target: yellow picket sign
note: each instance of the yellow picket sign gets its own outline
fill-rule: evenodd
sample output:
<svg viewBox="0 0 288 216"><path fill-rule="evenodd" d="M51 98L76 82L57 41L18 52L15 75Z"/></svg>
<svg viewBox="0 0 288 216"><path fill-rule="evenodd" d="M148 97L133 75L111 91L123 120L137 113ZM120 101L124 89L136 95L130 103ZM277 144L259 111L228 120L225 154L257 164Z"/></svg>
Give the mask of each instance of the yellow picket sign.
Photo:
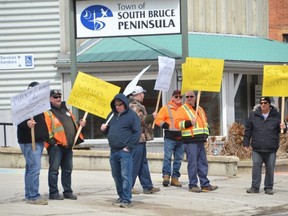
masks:
<svg viewBox="0 0 288 216"><path fill-rule="evenodd" d="M116 94L120 92L120 87L114 85L92 76L79 71L69 97L67 103L75 107L105 119L111 111L110 103L113 99Z"/></svg>
<svg viewBox="0 0 288 216"><path fill-rule="evenodd" d="M184 93L188 90L211 91L209 92L220 92L223 72L224 64L224 60L220 59L216 59L194 58L186 58L185 64L182 64L182 93Z"/></svg>
<svg viewBox="0 0 288 216"><path fill-rule="evenodd" d="M264 65L263 81L262 90L262 95L265 96L270 96L287 97L288 95L288 89L287 91L288 83L288 66L284 65Z"/></svg>

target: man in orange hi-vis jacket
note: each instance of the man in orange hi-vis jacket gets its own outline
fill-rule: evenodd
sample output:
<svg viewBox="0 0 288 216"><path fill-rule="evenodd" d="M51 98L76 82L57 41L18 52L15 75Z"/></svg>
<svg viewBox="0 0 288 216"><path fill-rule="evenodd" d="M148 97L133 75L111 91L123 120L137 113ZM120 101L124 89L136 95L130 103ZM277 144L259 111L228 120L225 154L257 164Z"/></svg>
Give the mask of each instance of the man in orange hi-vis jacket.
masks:
<svg viewBox="0 0 288 216"><path fill-rule="evenodd" d="M216 190L219 186L212 186L208 178L207 179L208 171L208 165L204 143L205 143L208 137L209 133L209 127L204 109L199 106L196 114L196 94L192 91L188 91L185 95L185 103L176 111L175 127L178 127L181 131L182 135L182 139L184 146L188 163L189 189L190 192L206 192ZM198 177L200 182L200 187L198 187Z"/></svg>
<svg viewBox="0 0 288 216"><path fill-rule="evenodd" d="M181 164L184 154L184 146L181 140L181 131L175 127L175 117L177 109L182 106L182 96L180 90L174 90L172 94L171 100L164 106L160 109L156 116L155 120L155 124L160 127L164 129L164 156L162 170L163 186L167 187L170 183L170 177L172 177L171 182L171 186L182 187L182 185L179 181ZM172 153L174 158L172 168L171 170Z"/></svg>

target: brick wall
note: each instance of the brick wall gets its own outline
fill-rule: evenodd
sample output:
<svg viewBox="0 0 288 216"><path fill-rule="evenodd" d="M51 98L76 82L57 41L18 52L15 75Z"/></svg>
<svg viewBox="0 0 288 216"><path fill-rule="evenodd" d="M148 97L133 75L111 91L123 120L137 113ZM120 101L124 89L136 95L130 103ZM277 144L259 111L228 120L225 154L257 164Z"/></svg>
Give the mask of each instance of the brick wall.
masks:
<svg viewBox="0 0 288 216"><path fill-rule="evenodd" d="M288 34L288 0L269 0L269 38L274 40L283 41L283 34Z"/></svg>

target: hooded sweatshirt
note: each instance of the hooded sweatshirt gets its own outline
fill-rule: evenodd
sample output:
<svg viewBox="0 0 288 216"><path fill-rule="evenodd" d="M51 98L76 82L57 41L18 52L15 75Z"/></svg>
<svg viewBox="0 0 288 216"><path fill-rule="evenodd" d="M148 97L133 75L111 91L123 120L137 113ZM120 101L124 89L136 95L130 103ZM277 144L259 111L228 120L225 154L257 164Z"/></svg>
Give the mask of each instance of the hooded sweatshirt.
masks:
<svg viewBox="0 0 288 216"><path fill-rule="evenodd" d="M141 133L141 125L140 120L138 116L134 111L129 108L129 103L127 97L121 93L116 95L110 104L112 111L108 116L108 120L112 114L113 115L112 119L109 121L107 129L102 133L106 134L109 142L109 145L112 151L117 151L121 150L126 147L128 150L132 150L138 144ZM121 113L117 113L115 105L115 99L123 101L125 106L125 110Z"/></svg>

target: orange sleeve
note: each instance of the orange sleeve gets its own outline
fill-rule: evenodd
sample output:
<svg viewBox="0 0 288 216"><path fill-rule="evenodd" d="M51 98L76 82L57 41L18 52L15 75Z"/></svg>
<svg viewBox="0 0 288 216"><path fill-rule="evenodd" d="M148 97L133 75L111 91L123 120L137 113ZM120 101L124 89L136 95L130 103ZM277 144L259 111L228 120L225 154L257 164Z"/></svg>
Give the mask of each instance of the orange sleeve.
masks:
<svg viewBox="0 0 288 216"><path fill-rule="evenodd" d="M155 120L155 124L160 127L161 127L164 122L165 122L170 123L168 122L167 122L167 118L169 118L168 115L167 106L163 106L157 114L157 116Z"/></svg>
<svg viewBox="0 0 288 216"><path fill-rule="evenodd" d="M185 121L188 120L189 120L189 118L186 113L184 109L182 108L184 107L181 107L177 109L175 117L175 128L176 128L181 130L186 129L182 126L185 125Z"/></svg>

